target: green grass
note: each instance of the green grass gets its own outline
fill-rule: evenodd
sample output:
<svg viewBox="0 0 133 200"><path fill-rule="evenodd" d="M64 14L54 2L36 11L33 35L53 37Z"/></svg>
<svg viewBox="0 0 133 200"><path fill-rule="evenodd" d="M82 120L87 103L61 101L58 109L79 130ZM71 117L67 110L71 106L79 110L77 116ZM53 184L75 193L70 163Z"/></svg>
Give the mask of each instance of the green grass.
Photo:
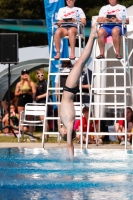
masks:
<svg viewBox="0 0 133 200"><path fill-rule="evenodd" d="M18 138L17 138L14 136L8 136L1 134L0 135L0 143L5 142L15 143L18 142ZM57 137L55 136L49 135L51 136L47 139L45 139L45 142L52 143L57 143ZM36 139L35 142L37 143L41 143L42 141L41 137L42 135L41 131L40 133L38 132L37 134L35 131L34 136L41 138L40 139ZM29 140L29 136L25 135L23 135L25 136L21 138L20 141L21 142L31 142ZM62 140L59 142L64 143L66 142Z"/></svg>
<svg viewBox="0 0 133 200"><path fill-rule="evenodd" d="M16 138L13 136L8 136L10 137L6 136L0 136L0 143L5 142L18 142L17 138Z"/></svg>
<svg viewBox="0 0 133 200"><path fill-rule="evenodd" d="M18 138L16 138L13 136L0 136L0 143L5 142L15 143L18 142ZM57 141L57 137L51 137L46 140L44 141L47 142L52 143L56 143ZM25 137L20 139L20 142L29 142L28 138L26 135ZM34 142L41 143L41 138L39 141L38 139ZM61 142L63 142L62 140Z"/></svg>
<svg viewBox="0 0 133 200"><path fill-rule="evenodd" d="M8 136L1 134L0 135L0 143L5 143L3 142L8 143L8 142L10 143L14 143L18 142L18 138L16 138L13 136ZM57 140L57 136L53 135L49 135L51 136L46 140L44 141L47 143L55 143L59 142ZM34 132L34 136L36 136L40 138L39 141L37 138L35 141L36 143L40 143L42 142L41 138L42 134L42 132ZM23 136L20 140L20 142L24 142L26 143L31 142L27 139L30 138L26 135L25 134L23 139ZM119 142L105 141L104 140L104 144L119 144ZM60 143L66 143L66 141L61 140ZM74 143L77 143L77 140L74 140Z"/></svg>

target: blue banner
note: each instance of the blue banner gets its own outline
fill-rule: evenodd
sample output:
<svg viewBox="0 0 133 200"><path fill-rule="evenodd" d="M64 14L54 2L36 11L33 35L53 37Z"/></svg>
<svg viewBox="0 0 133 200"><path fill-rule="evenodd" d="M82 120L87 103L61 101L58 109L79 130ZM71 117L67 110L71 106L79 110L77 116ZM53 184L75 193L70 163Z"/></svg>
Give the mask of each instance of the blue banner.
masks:
<svg viewBox="0 0 133 200"><path fill-rule="evenodd" d="M52 22L57 22L57 19L56 21L57 14L59 10L59 8L64 7L65 7L65 3L64 0L44 0L45 12L46 18L46 22L48 34L48 38L49 50L50 48L52 32ZM61 43L61 47L60 51L61 53L61 57L66 57L67 59L68 55L68 51L65 50L68 49L68 41L66 40L62 40ZM58 61L55 61L51 63L55 63L55 66L52 66L52 72L53 72L57 71L57 67L56 66L58 63ZM53 57L56 55L56 51L54 47L53 49L52 56Z"/></svg>
<svg viewBox="0 0 133 200"><path fill-rule="evenodd" d="M51 50L50 48L52 32L52 22L57 22L57 19L56 21L57 14L59 10L60 9L58 8L65 7L65 4L64 0L44 0L45 13L46 17L46 22L48 34L48 38L49 50ZM65 50L68 49L68 41L66 40L62 40L61 45L60 53L61 57L67 58L68 56L68 51ZM59 62L59 61L55 60L57 61L52 61L51 73L52 72L58 72ZM51 49L53 50L52 53L52 59L56 54L56 52L55 47ZM52 84L53 88L55 84L54 81L55 77L52 77Z"/></svg>

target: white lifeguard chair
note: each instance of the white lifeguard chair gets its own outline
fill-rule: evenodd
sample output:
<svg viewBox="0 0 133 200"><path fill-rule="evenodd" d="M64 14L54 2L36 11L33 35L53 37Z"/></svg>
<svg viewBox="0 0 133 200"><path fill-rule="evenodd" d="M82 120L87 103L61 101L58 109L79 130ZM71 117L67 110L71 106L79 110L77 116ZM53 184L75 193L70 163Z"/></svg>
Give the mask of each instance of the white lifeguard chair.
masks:
<svg viewBox="0 0 133 200"><path fill-rule="evenodd" d="M97 49L98 49L97 40L95 41L93 54L94 54L92 73L92 87L90 93L90 99L89 115L88 124L89 124L88 128L87 135L94 135L98 138L96 144L98 145L99 134L100 135L109 135L109 133L107 132L100 132L100 124L101 120L113 120L111 121L115 122L118 120L124 120L124 121L126 125L126 115L124 116L118 117L117 114L119 110L123 110L124 113L126 113L127 102L130 102L130 106L133 106L132 97L133 91L132 93L131 77L130 72L131 68L129 62L130 53L129 55L128 52L128 39L127 34L123 34L122 37L122 43L123 59L119 60L115 58L109 58L108 54L109 50L112 45L112 43L107 43L110 45L106 46L105 55L106 59L99 59L101 60L96 59L96 53L98 56ZM96 132L96 127L94 133L89 131L90 122L91 120L95 121L96 120L100 121L99 122L99 132ZM125 150L127 147L127 128L125 125L125 131L124 133L120 133L112 132L111 135L124 135L125 137ZM108 117L104 114L106 109L113 109L114 113L114 117ZM111 42L111 36L104 41L107 42ZM122 84L118 84L118 80L121 76L122 82ZM88 138L87 136L86 144L86 148L88 148ZM93 94L94 96L94 102L91 101L92 97ZM108 82L109 78L111 79L110 83ZM125 23L122 28L126 27ZM92 111L92 117L90 114ZM128 81L128 86L127 83L127 79ZM96 20L96 15L95 18ZM95 80L94 78L95 75ZM94 125L95 127L95 122Z"/></svg>
<svg viewBox="0 0 133 200"><path fill-rule="evenodd" d="M50 84L51 82L51 77L58 75L60 76L64 75L68 75L70 73L61 73L60 68L61 62L65 60L71 60L67 57L68 58L60 58L58 61L58 71L56 72L52 72L52 62L56 61L55 60L53 56L52 58L54 46L54 35L55 31L58 27L57 26L57 22L54 22L52 26L52 33L50 51L49 65L48 76L47 88L46 105L46 114L44 118L43 134L42 139L42 146L44 149L44 144L45 140L44 139L44 135L56 135L54 134L58 135L58 144L60 141L60 134L58 131L58 130L54 132L47 132L46 129L46 121L49 120L57 120L58 122L58 126L61 124L59 115L59 113L57 117L53 116L54 117L48 117L47 114L47 109L48 105L55 105L59 108L61 101L60 103L60 98L58 98L58 102L49 102L48 100L48 96L49 92L52 92L53 95L57 95L55 94L55 90L58 91L58 96L62 95L63 94L59 91L64 89L61 87L57 87L59 88L54 87ZM77 22L78 32L76 38L78 41L78 55L76 55L75 62L79 58L81 54L83 49L81 48L85 46L85 39L84 26L81 22ZM78 113L79 113L79 110L80 110L81 116L80 114L80 119L82 119L82 90L81 84L82 82L80 77L80 103L76 102L73 104L79 106L80 104L80 109L79 109L78 108ZM67 36L63 38L61 39L63 40L68 40L68 36ZM81 149L82 147L83 142L82 142L81 143ZM82 133L81 134L81 141L82 141ZM79 114L78 114L78 118L79 120ZM82 120L81 121L81 126L82 124ZM65 23L67 23L66 21ZM76 112L77 114L77 111Z"/></svg>

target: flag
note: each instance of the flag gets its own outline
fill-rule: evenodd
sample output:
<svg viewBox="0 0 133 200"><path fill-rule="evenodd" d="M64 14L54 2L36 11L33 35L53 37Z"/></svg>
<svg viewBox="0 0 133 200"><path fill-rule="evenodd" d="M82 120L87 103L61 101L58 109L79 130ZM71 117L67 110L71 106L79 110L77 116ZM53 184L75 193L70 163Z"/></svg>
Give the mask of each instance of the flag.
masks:
<svg viewBox="0 0 133 200"><path fill-rule="evenodd" d="M51 51L50 47L51 43L52 29L52 22L57 22L57 21L56 17L59 10L59 8L64 7L65 7L65 3L64 0L44 0L45 13L46 17L46 22L48 35L48 39L49 51ZM62 40L61 44L60 53L61 57L63 57L67 58L68 56L68 50L65 49L68 49L68 41L66 40ZM58 67L59 67L58 63L60 63L56 60L51 62L52 66L51 67L51 72L58 72ZM54 46L52 53L52 58L56 55L56 51ZM53 87L55 86L54 79L55 81L55 76L52 76L52 85Z"/></svg>

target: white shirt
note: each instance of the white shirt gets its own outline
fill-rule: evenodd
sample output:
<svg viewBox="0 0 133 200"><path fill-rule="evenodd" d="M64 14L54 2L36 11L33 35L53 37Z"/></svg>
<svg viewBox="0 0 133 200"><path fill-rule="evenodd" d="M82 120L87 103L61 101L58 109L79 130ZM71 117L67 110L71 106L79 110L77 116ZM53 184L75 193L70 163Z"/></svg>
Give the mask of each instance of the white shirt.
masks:
<svg viewBox="0 0 133 200"><path fill-rule="evenodd" d="M57 19L58 20L63 20L65 18L72 18L76 19L76 11L78 10L80 20L82 18L86 18L85 14L82 9L78 7L73 7L71 8L67 6L66 7L60 8L58 12Z"/></svg>
<svg viewBox="0 0 133 200"><path fill-rule="evenodd" d="M107 5L102 7L99 12L99 17L106 17L107 13L108 15L111 14L109 15L113 14L117 16L116 17L120 20L122 19L122 11L125 10L126 16L127 19L128 17L126 7L122 5L118 4L114 6L112 6L109 4Z"/></svg>
<svg viewBox="0 0 133 200"><path fill-rule="evenodd" d="M55 77L55 81L53 82L58 83L59 83L60 79L60 75L57 74ZM67 73L71 71L70 70L69 68L64 68L61 72L63 73Z"/></svg>

